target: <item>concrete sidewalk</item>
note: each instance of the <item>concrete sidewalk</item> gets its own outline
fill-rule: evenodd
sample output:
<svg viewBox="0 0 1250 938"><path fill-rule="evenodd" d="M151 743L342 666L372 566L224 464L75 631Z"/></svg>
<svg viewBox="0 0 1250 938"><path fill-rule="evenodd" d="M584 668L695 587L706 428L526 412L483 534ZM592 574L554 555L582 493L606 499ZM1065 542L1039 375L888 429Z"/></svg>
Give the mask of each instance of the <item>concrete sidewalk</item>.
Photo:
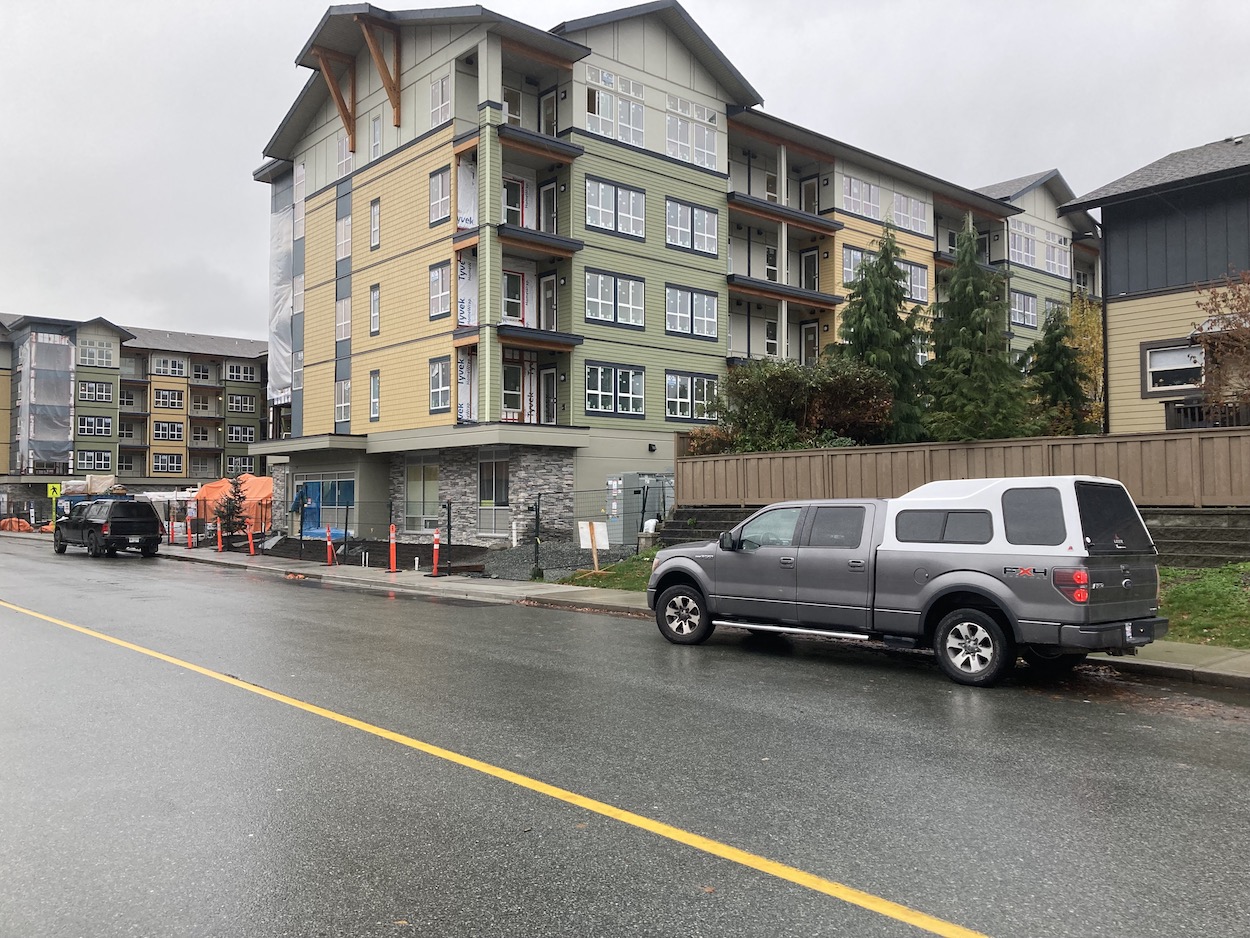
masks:
<svg viewBox="0 0 1250 938"><path fill-rule="evenodd" d="M282 577L316 579L329 584L357 588L502 603L527 603L604 613L651 616L644 593L531 581L508 580L459 575L432 577L428 571L403 570L392 574L384 569L342 565L327 566L323 561L293 559L234 551L218 553L207 546L191 549L166 544L158 557L167 560L203 563L243 569ZM1089 660L1121 671L1141 673L1208 685L1250 689L1250 651L1177 642L1157 641L1139 650L1138 656L1091 655ZM51 555L51 539L49 535L0 532L0 537L32 542L31 547L42 546Z"/></svg>

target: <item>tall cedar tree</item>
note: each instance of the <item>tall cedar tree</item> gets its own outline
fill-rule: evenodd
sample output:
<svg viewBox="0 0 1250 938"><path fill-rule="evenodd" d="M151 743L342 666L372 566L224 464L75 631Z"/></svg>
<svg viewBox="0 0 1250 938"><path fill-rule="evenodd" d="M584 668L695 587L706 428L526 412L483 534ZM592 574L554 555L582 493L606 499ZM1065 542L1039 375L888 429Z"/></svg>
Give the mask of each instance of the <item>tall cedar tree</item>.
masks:
<svg viewBox="0 0 1250 938"><path fill-rule="evenodd" d="M1086 419L1090 425L1090 432L1105 431L1104 376L1105 372L1104 355L1104 338L1101 308L1099 304L1093 302L1084 292L1079 291L1073 294L1068 317L1072 337L1071 343L1077 351L1078 360L1082 374L1082 385L1088 404Z"/></svg>
<svg viewBox="0 0 1250 938"><path fill-rule="evenodd" d="M246 497L242 487L240 476L230 478L230 490L219 499L214 509L214 513L222 533L226 535L233 535L245 531L247 520L245 514Z"/></svg>
<svg viewBox="0 0 1250 938"><path fill-rule="evenodd" d="M791 360L757 360L731 368L719 386L717 426L693 430L690 435L690 450L695 456L725 452L753 452L851 445L880 437L889 426L891 401L888 378L881 372L855 360L822 357L810 366Z"/></svg>
<svg viewBox="0 0 1250 938"><path fill-rule="evenodd" d="M843 314L839 333L842 343L837 354L860 361L885 373L889 380L893 399L892 424L884 437L891 442L913 442L923 438L922 413L920 394L921 367L916 358L918 308L906 311L907 296L898 262L905 252L898 244L893 224L887 222L877 243L877 254L863 261L850 288L850 298Z"/></svg>
<svg viewBox="0 0 1250 938"><path fill-rule="evenodd" d="M1078 351L1073 344L1073 337L1066 307L1060 306L1047 317L1042 334L1028 350L1027 386L1038 407L1035 431L1045 435L1073 435L1091 432L1088 416L1088 401L1083 384L1085 377L1080 364Z"/></svg>
<svg viewBox="0 0 1250 938"><path fill-rule="evenodd" d="M1022 374L1010 358L1006 340L1007 310L1003 277L983 269L976 257L977 234L969 215L957 240L955 264L945 279L946 300L936 304L937 317L932 331L934 358L924 367L926 386L931 402L924 419L926 430L934 439L944 441L1008 438L1027 433Z"/></svg>

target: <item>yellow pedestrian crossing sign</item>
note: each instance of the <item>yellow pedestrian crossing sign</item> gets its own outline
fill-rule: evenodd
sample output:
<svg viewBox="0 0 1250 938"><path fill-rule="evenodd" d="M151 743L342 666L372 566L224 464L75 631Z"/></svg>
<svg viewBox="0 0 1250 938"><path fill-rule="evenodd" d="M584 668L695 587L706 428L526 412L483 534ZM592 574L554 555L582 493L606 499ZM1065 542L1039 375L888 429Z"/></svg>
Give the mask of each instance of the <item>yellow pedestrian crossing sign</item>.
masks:
<svg viewBox="0 0 1250 938"><path fill-rule="evenodd" d="M47 483L47 497L51 499L57 499L61 496L62 488L62 483Z"/></svg>

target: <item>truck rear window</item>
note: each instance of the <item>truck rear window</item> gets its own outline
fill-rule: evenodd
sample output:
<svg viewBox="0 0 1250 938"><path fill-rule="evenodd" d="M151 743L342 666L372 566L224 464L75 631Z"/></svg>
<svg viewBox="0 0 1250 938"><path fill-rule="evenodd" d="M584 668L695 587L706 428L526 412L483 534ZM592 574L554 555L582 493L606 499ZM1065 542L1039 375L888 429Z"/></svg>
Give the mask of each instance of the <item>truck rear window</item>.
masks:
<svg viewBox="0 0 1250 938"><path fill-rule="evenodd" d="M898 513L896 520L896 537L900 542L981 544L988 543L992 536L992 521L988 511L950 510L908 510Z"/></svg>
<svg viewBox="0 0 1250 938"><path fill-rule="evenodd" d="M1153 552L1153 543L1126 490L1120 485L1077 481L1075 489L1085 546L1090 553L1112 553L1123 550Z"/></svg>
<svg viewBox="0 0 1250 938"><path fill-rule="evenodd" d="M117 519L133 520L138 519L149 519L154 515L154 510L149 503L142 502L119 502L113 507L112 518Z"/></svg>

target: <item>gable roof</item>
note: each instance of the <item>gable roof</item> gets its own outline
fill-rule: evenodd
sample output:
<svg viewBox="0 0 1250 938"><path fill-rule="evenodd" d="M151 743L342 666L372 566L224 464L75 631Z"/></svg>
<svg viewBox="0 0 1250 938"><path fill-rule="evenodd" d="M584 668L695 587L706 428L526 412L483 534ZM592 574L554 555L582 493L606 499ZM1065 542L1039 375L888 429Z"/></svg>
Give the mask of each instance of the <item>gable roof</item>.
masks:
<svg viewBox="0 0 1250 938"><path fill-rule="evenodd" d="M992 198L1008 201L1012 201L1054 178L1059 176L1059 170L1051 169L983 187L979 187L975 190ZM1071 199L1074 194L1068 188L1068 195L1060 198L1061 202Z"/></svg>
<svg viewBox="0 0 1250 938"><path fill-rule="evenodd" d="M1233 137L1189 149L1177 151L1061 206L1060 214L1133 200L1159 191L1188 187L1229 177L1250 174L1250 135Z"/></svg>
<svg viewBox="0 0 1250 938"><path fill-rule="evenodd" d="M669 30L690 49L718 83L731 95L733 104L744 107L749 107L761 104L763 99L725 55L720 50L677 0L654 0L652 2L562 23L551 30L553 35L565 35L633 18L654 15L660 18Z"/></svg>
<svg viewBox="0 0 1250 938"><path fill-rule="evenodd" d="M123 337L122 342L134 337L132 333L127 329L101 317L97 317L84 321L47 317L18 315L14 316L5 314L7 329L12 332L27 328L37 332L40 324L49 326L81 328L85 326L100 324L114 331Z"/></svg>

